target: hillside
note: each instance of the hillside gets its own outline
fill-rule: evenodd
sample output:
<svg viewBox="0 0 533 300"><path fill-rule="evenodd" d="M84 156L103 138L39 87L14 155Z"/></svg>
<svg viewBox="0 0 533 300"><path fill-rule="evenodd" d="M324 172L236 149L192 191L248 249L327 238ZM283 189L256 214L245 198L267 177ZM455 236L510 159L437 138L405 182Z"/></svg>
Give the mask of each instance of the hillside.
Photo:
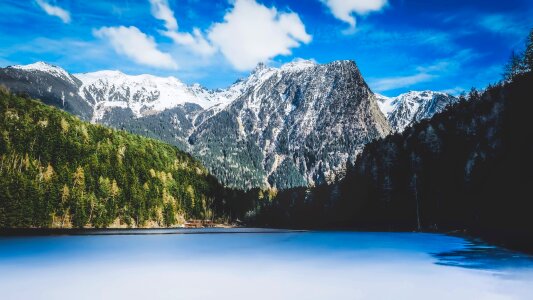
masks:
<svg viewBox="0 0 533 300"><path fill-rule="evenodd" d="M300 60L275 68L261 64L248 76L223 89L210 90L197 85L187 85L173 77L158 77L150 75L127 75L117 71L103 71L81 74L70 74L62 68L41 62L28 65L18 65L0 69L0 82L15 92L26 94L77 115L82 119L162 140L194 155L225 185L241 189L274 187L278 189L329 182L343 175L347 161L352 161L365 143L388 133L390 129L385 118L378 108L376 99L353 61L340 61L324 64Z"/></svg>
<svg viewBox="0 0 533 300"><path fill-rule="evenodd" d="M533 208L530 188L533 184L533 134L529 120L529 114L533 109L533 104L530 100L533 93L533 73L528 73L515 76L510 80L489 88L482 93L473 90L468 96L431 119L409 127L405 131L368 144L360 155L355 165L349 168L345 179L335 184L311 189L292 189L278 193L271 203L256 209L254 220L259 223L280 226L315 227L346 227L369 228L384 230L420 230L441 231L464 230L511 246L533 250L533 220L530 215Z"/></svg>
<svg viewBox="0 0 533 300"><path fill-rule="evenodd" d="M190 218L200 219L222 217L215 209L223 210L223 203L229 203L230 199L223 198L224 190L200 163L189 155L174 147L155 140L87 123L60 110L30 99L13 95L2 89L0 95L0 227L67 227L172 226Z"/></svg>

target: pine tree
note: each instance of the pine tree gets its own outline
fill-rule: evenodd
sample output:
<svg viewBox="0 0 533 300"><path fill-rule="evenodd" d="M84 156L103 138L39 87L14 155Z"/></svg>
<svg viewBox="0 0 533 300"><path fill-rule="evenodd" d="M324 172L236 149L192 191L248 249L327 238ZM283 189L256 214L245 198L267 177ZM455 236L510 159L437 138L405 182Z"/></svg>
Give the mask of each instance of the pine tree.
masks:
<svg viewBox="0 0 533 300"><path fill-rule="evenodd" d="M526 67L524 61L524 56L513 51L510 58L508 63L505 68L504 77L506 81L511 81L515 79L518 75L525 73L526 69Z"/></svg>
<svg viewBox="0 0 533 300"><path fill-rule="evenodd" d="M533 71L533 29L531 30L526 43L526 50L524 56L524 62L529 72Z"/></svg>

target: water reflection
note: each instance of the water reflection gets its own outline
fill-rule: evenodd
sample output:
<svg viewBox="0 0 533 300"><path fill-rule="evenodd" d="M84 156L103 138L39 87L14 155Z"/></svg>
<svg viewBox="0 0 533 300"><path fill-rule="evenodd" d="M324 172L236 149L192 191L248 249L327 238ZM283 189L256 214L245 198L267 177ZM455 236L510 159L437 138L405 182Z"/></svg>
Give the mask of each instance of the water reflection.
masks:
<svg viewBox="0 0 533 300"><path fill-rule="evenodd" d="M466 241L464 248L437 253L433 253L433 256L439 260L435 263L439 265L491 271L504 271L510 269L516 269L533 270L533 256L526 254L505 249L487 244L481 241L472 239Z"/></svg>

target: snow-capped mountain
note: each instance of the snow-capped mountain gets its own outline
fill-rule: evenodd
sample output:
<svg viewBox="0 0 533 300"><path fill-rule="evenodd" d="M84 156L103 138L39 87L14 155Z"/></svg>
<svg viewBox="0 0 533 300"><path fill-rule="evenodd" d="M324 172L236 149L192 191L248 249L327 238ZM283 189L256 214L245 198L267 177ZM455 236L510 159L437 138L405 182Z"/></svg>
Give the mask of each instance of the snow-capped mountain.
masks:
<svg viewBox="0 0 533 300"><path fill-rule="evenodd" d="M275 68L261 64L246 78L239 80L226 89L208 90L196 84L190 86L173 77L162 78L149 75L130 76L117 71L104 71L73 75L58 67L42 63L0 69L0 82L15 92L24 93L77 115L84 119L166 141L190 152L198 158L226 185L242 188L263 187L267 186L281 188L309 185L332 181L343 174L347 161L353 161L366 143L386 135L392 130L400 131L410 124L440 111L452 99L445 94L430 92L412 92L393 98L373 95L353 61L338 61L323 65L301 60Z"/></svg>
<svg viewBox="0 0 533 300"><path fill-rule="evenodd" d="M78 116L83 119L89 120L93 113L93 109L83 98L79 96L79 88L81 81L61 68L41 62L23 66L19 65L5 68L0 68L0 83L9 88L12 92L26 94L32 97L41 99L44 103L58 107Z"/></svg>
<svg viewBox="0 0 533 300"><path fill-rule="evenodd" d="M243 188L266 186L281 188L319 183L332 180L343 171L348 160L353 160L365 143L387 134L390 130L385 118L378 108L376 100L361 76L354 62L343 61L322 65L309 61L299 61L276 68L271 68L261 64L246 78L239 80L227 89L212 91L200 89L194 93L214 104L205 109L195 104L181 105L157 114L152 114L135 118L135 114L129 109L115 109L106 113L99 121L103 123L167 141L193 153L224 183Z"/></svg>
<svg viewBox="0 0 533 300"><path fill-rule="evenodd" d="M136 117L140 117L161 112L167 109L174 108L185 103L196 104L205 109L213 106L233 100L230 93L222 95L207 90L198 85L188 86L173 76L164 78L150 75L143 75L131 76L118 71L101 71L97 72L74 75L83 83L79 89L80 96L94 107L93 121L97 122L103 118L105 113L114 108L130 108Z"/></svg>
<svg viewBox="0 0 533 300"><path fill-rule="evenodd" d="M196 119L196 129L189 140L208 167L223 165L223 172L230 171L230 175L251 173L258 175L243 178L250 181L242 181L240 185L255 186L262 183L281 188L320 183L332 180L343 171L348 160L354 161L357 154L363 145L376 138L385 136L390 130L385 118L378 108L375 97L366 84L354 62L350 61L339 61L323 65L316 64L310 61L301 61L287 64L279 68L270 68L263 65L258 66L247 79L240 82L242 94L222 110L211 116L210 110L200 113ZM226 175L214 173L220 178Z"/></svg>
<svg viewBox="0 0 533 300"><path fill-rule="evenodd" d="M51 75L57 78L65 80L73 84L77 84L76 78L67 72L63 69L59 67L48 64L44 62L37 62L32 64L26 65L16 65L11 67L11 68L20 70L29 71L39 72Z"/></svg>
<svg viewBox="0 0 533 300"><path fill-rule="evenodd" d="M387 118L387 119L394 132L401 132L407 127L424 119L430 118L434 115L444 110L449 105L458 101L458 99L451 95L439 92L427 91L412 91L392 98L377 94L378 105Z"/></svg>

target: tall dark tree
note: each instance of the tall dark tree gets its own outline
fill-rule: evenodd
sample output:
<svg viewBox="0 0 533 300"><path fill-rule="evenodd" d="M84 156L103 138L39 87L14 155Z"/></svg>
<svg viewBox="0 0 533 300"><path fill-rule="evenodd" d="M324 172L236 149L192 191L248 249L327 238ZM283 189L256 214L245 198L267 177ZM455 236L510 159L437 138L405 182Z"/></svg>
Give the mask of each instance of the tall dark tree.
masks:
<svg viewBox="0 0 533 300"><path fill-rule="evenodd" d="M526 72L527 68L525 63L524 56L522 53L517 53L513 51L506 66L505 65L504 77L507 82L513 81L516 77Z"/></svg>
<svg viewBox="0 0 533 300"><path fill-rule="evenodd" d="M529 34L526 44L526 48L524 58L526 66L529 70L529 71L533 71L533 29L532 29Z"/></svg>

